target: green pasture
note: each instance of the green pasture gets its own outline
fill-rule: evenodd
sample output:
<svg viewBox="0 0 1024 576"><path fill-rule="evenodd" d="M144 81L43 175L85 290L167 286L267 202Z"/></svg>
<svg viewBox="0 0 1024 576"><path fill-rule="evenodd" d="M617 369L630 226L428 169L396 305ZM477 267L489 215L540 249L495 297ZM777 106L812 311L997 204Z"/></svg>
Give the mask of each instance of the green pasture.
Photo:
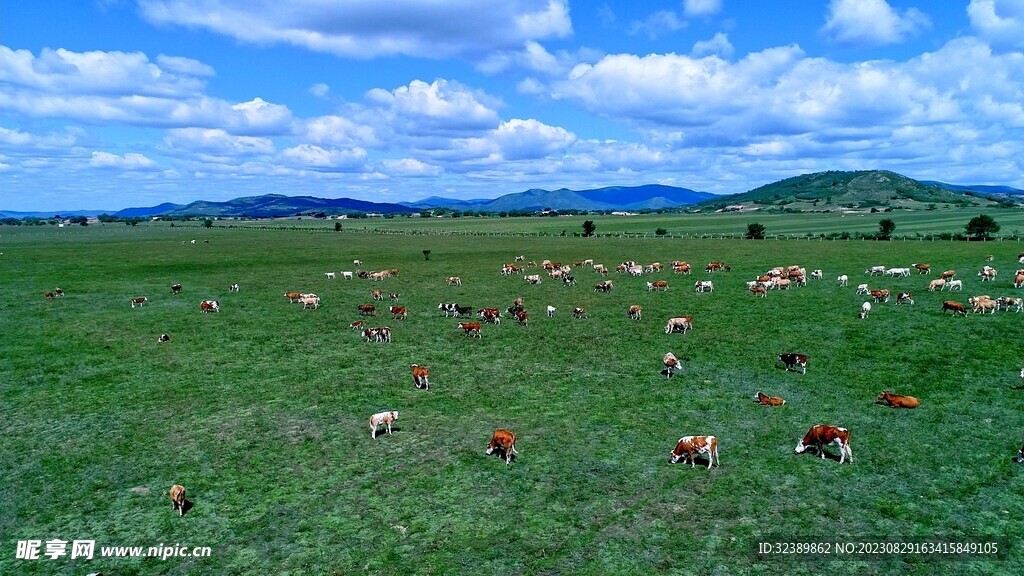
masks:
<svg viewBox="0 0 1024 576"><path fill-rule="evenodd" d="M5 473L0 495L0 574L640 574L1019 574L1024 568L1024 466L1011 461L1024 439L1024 313L952 317L940 312L941 301L980 294L1024 296L1009 284L1022 242L761 241L557 236L581 228L575 218L345 221L343 232L327 231L330 222L301 220L323 231L179 226L3 227L0 231L0 467ZM755 544L769 539L898 540L908 538L998 538L1009 549L1003 560L939 561L911 557L838 561L755 557ZM592 290L600 275L578 268L574 288L546 278L538 287L498 272L519 253L534 261L617 263L685 260L695 265L693 276L610 274L616 288L606 295ZM523 295L531 319L525 328L507 319L470 340L436 309L439 302L504 308ZM393 328L392 344L365 343L349 326L374 289L397 293L411 314L405 322L380 313L367 324ZM816 422L849 427L854 464L792 453L797 441ZM824 270L824 280L755 300L743 284L771 267L792 264ZM928 276L866 277L868 265L905 266L925 262L959 272L964 293L928 293ZM477 223L510 224L549 236L374 234L347 230L364 224L425 230L453 223L470 232ZM680 435L711 434L719 437L721 468L667 464L667 457ZM16 559L17 542L29 540L96 540L96 559ZM208 559L103 559L99 546L211 546ZM654 215L641 218L597 217L598 231L697 230L699 218ZM914 292L914 306L880 303L861 321L855 285ZM510 466L483 451L492 431L500 426L516 431L519 455ZM326 279L324 272L352 270L356 258L369 270L399 268L400 276L383 281ZM873 402L883 389L922 398L920 409L899 412ZM394 433L371 440L367 417L381 410L400 410ZM891 214L852 218L873 231L882 216L897 220L897 234L941 225ZM786 373L774 358L786 350L810 355L808 374ZM759 220L773 233L789 220L722 215L715 232ZM186 486L191 509L180 519L165 494L174 482ZM320 294L322 308L305 311L282 296L290 290ZM431 391L415 390L408 371L412 362L431 367ZM692 314L695 328L685 335L663 333L668 317ZM667 350L683 359L684 370L670 381L658 373ZM751 398L759 390L788 399L783 408L760 407ZM1001 270L997 282L981 284L975 274L986 262ZM711 259L727 262L733 271L708 276L702 268ZM221 313L200 314L200 299L219 299ZM669 291L648 293L646 280L667 279ZM696 295L693 282L711 278L715 292ZM68 296L46 301L41 294L59 285ZM627 319L630 304L643 305L642 321ZM992 214L1005 228L1015 226L1008 212ZM590 318L573 320L574 306L586 307ZM142 309L129 307L134 296L150 298ZM463 277L461 288L444 284L450 274ZM836 284L838 274L849 274L849 288Z"/></svg>

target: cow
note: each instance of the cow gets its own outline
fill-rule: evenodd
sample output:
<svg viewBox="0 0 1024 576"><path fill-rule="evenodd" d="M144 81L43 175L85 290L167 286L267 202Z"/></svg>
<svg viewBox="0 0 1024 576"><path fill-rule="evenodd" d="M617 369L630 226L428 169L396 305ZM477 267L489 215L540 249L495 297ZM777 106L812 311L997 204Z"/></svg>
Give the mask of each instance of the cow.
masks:
<svg viewBox="0 0 1024 576"><path fill-rule="evenodd" d="M461 278L456 276L452 276L447 278L447 284L450 286L461 286L462 284Z"/></svg>
<svg viewBox="0 0 1024 576"><path fill-rule="evenodd" d="M327 272L325 273L327 280L335 280L337 275L333 272Z"/></svg>
<svg viewBox="0 0 1024 576"><path fill-rule="evenodd" d="M371 296L373 300L378 301L383 301L384 297L382 291L378 290L372 290L371 292Z"/></svg>
<svg viewBox="0 0 1024 576"><path fill-rule="evenodd" d="M300 302L303 304L303 309L312 308L317 310L320 304L320 299L318 295L312 294L305 294L300 298Z"/></svg>
<svg viewBox="0 0 1024 576"><path fill-rule="evenodd" d="M375 305L362 304L357 306L360 315L375 316Z"/></svg>
<svg viewBox="0 0 1024 576"><path fill-rule="evenodd" d="M991 281L995 279L999 272L994 268L987 266L985 266L983 270L978 273L978 276L980 276L982 282Z"/></svg>
<svg viewBox="0 0 1024 576"><path fill-rule="evenodd" d="M399 411L387 411L375 414L370 417L369 422L372 438L375 439L378 428L381 424L385 424L388 435L392 434L392 423L398 419L399 415Z"/></svg>
<svg viewBox="0 0 1024 576"><path fill-rule="evenodd" d="M582 319L587 318L587 314L584 308L580 307L575 307L573 310L573 319Z"/></svg>
<svg viewBox="0 0 1024 576"><path fill-rule="evenodd" d="M660 373L665 374L667 378L671 378L676 370L681 369L681 363L673 353L668 352L663 355L663 364L666 368Z"/></svg>
<svg viewBox="0 0 1024 576"><path fill-rule="evenodd" d="M791 280L784 278L776 279L773 284L773 288L780 290L786 290L791 284Z"/></svg>
<svg viewBox="0 0 1024 576"><path fill-rule="evenodd" d="M170 286L172 294L180 294L182 290L182 286L179 282Z"/></svg>
<svg viewBox="0 0 1024 576"><path fill-rule="evenodd" d="M911 293L904 292L900 292L897 296L896 304L899 305L903 303L908 303L912 305L915 304Z"/></svg>
<svg viewBox="0 0 1024 576"><path fill-rule="evenodd" d="M664 266L659 262L654 262L645 268L645 272L649 273L660 272Z"/></svg>
<svg viewBox="0 0 1024 576"><path fill-rule="evenodd" d="M844 274L837 277L837 281L839 285L839 286L843 287L848 286L848 275Z"/></svg>
<svg viewBox="0 0 1024 576"><path fill-rule="evenodd" d="M674 274L682 274L689 275L692 269L691 265L685 262L681 262L677 264L674 264L672 268Z"/></svg>
<svg viewBox="0 0 1024 576"><path fill-rule="evenodd" d="M749 291L756 296L766 297L767 293L765 286L760 285L750 286Z"/></svg>
<svg viewBox="0 0 1024 576"><path fill-rule="evenodd" d="M301 297L301 292L286 292L284 295L285 298L289 299L290 303L297 303Z"/></svg>
<svg viewBox="0 0 1024 576"><path fill-rule="evenodd" d="M182 485L174 484L169 491L169 496L172 503L172 510L179 510L179 517L183 517L186 501L186 489Z"/></svg>
<svg viewBox="0 0 1024 576"><path fill-rule="evenodd" d="M946 282L943 278L939 278L929 282L928 291L934 291L938 290L940 291L945 287Z"/></svg>
<svg viewBox="0 0 1024 576"><path fill-rule="evenodd" d="M397 302L399 299L399 294L397 293L389 293L389 297L391 301L393 301Z"/></svg>
<svg viewBox="0 0 1024 576"><path fill-rule="evenodd" d="M692 329L692 316L684 316L680 317L670 318L665 327L665 333L668 334L679 331L685 334L688 330Z"/></svg>
<svg viewBox="0 0 1024 576"><path fill-rule="evenodd" d="M885 266L872 266L865 270L865 274L873 276L876 274L885 274L886 270Z"/></svg>
<svg viewBox="0 0 1024 576"><path fill-rule="evenodd" d="M977 297L968 300L973 304L973 313L984 313L987 311L992 314L994 314L997 308L997 302L987 297Z"/></svg>
<svg viewBox="0 0 1024 576"><path fill-rule="evenodd" d="M769 406L780 406L785 405L786 401L782 398L777 396L769 396L759 391L755 394L754 398L759 404Z"/></svg>
<svg viewBox="0 0 1024 576"><path fill-rule="evenodd" d="M882 302L888 302L890 295L890 291L887 289L879 289L875 290L871 290L869 294L873 299L875 303Z"/></svg>
<svg viewBox="0 0 1024 576"><path fill-rule="evenodd" d="M456 308L457 304L453 303L439 303L437 308L444 313L445 317L449 317L449 314L456 315Z"/></svg>
<svg viewBox="0 0 1024 576"><path fill-rule="evenodd" d="M350 329L357 329L361 330L363 329L365 325L363 321L359 320L355 321L350 324Z"/></svg>
<svg viewBox="0 0 1024 576"><path fill-rule="evenodd" d="M1017 456L1014 460L1018 463L1024 463L1024 446L1018 450ZM1021 375L1024 379L1024 370L1023 368ZM1022 257L1022 262L1024 262L1024 257Z"/></svg>
<svg viewBox="0 0 1024 576"><path fill-rule="evenodd" d="M239 292L239 284L237 283L233 283L229 285L229 292Z"/></svg>
<svg viewBox="0 0 1024 576"><path fill-rule="evenodd" d="M540 275L528 275L523 278L528 284L537 285L541 284L542 282Z"/></svg>
<svg viewBox="0 0 1024 576"><path fill-rule="evenodd" d="M799 442L794 451L795 454L802 454L809 446L814 446L823 460L825 456L824 446L835 444L840 448L840 465L848 458L853 464L852 451L849 445L850 433L847 429L825 424L819 424L811 427L803 439Z"/></svg>
<svg viewBox="0 0 1024 576"><path fill-rule="evenodd" d="M930 264L915 264L917 263L911 265L921 274L931 274L931 268Z"/></svg>
<svg viewBox="0 0 1024 576"><path fill-rule="evenodd" d="M1015 276L1013 282L1013 288L1019 288L1024 287L1024 273L1018 272Z"/></svg>
<svg viewBox="0 0 1024 576"><path fill-rule="evenodd" d="M632 266L627 270L631 276L638 277L643 274L643 268L640 266Z"/></svg>
<svg viewBox="0 0 1024 576"><path fill-rule="evenodd" d="M55 299L56 297L55 293L51 291L45 291L44 290L43 295L45 299Z"/></svg>
<svg viewBox="0 0 1024 576"><path fill-rule="evenodd" d="M519 256L515 256L514 261L516 262L520 262L524 261L524 255L517 255Z"/></svg>
<svg viewBox="0 0 1024 576"><path fill-rule="evenodd" d="M386 327L379 327L371 329L377 342L384 342L388 343L392 342L392 337L390 328L385 326Z"/></svg>
<svg viewBox="0 0 1024 576"><path fill-rule="evenodd" d="M141 307L149 300L145 297L137 297L130 300L131 305L134 309L136 306Z"/></svg>
<svg viewBox="0 0 1024 576"><path fill-rule="evenodd" d="M706 267L706 273L712 273L718 271L725 270L727 269L723 262L714 261L709 263Z"/></svg>
<svg viewBox="0 0 1024 576"><path fill-rule="evenodd" d="M868 283L863 283L858 285L855 293L858 295L866 295L870 292Z"/></svg>
<svg viewBox="0 0 1024 576"><path fill-rule="evenodd" d="M218 312L220 311L219 302L215 300L202 300L200 303L200 311L203 313Z"/></svg>
<svg viewBox="0 0 1024 576"><path fill-rule="evenodd" d="M713 292L714 287L712 281L697 281L695 284L695 292L699 293L708 292Z"/></svg>
<svg viewBox="0 0 1024 576"><path fill-rule="evenodd" d="M892 408L906 408L910 409L918 407L920 405L920 401L917 397L893 394L887 391L884 391L876 397L876 402L884 402Z"/></svg>
<svg viewBox="0 0 1024 576"><path fill-rule="evenodd" d="M965 318L967 316L967 312L966 308L962 303L955 301L943 301L941 310L943 313L947 310L953 311L953 316L958 314L962 314Z"/></svg>
<svg viewBox="0 0 1024 576"><path fill-rule="evenodd" d="M404 306L391 306L389 309L392 315L392 319L407 319L407 308Z"/></svg>
<svg viewBox="0 0 1024 576"><path fill-rule="evenodd" d="M359 259L355 259L354 261L353 259L353 265L356 266L361 266L363 265L363 261Z"/></svg>
<svg viewBox="0 0 1024 576"><path fill-rule="evenodd" d="M429 371L428 367L415 364L411 364L411 370L415 388L420 389L429 390Z"/></svg>
<svg viewBox="0 0 1024 576"><path fill-rule="evenodd" d="M613 289L613 285L612 280L607 280L595 285L595 291L601 292L605 292L605 293L609 292Z"/></svg>
<svg viewBox="0 0 1024 576"><path fill-rule="evenodd" d="M650 292L654 290L665 291L668 289L668 285L667 281L660 280L655 282L646 282L648 292Z"/></svg>
<svg viewBox="0 0 1024 576"><path fill-rule="evenodd" d="M480 339L481 335L481 324L474 322L460 322L457 327L464 331L464 335L469 336L475 336Z"/></svg>
<svg viewBox="0 0 1024 576"><path fill-rule="evenodd" d="M720 463L718 455L718 444L715 436L683 436L678 441L676 446L669 454L669 463L674 464L681 460L685 461L688 459L691 463L691 468L695 467L695 456L699 454L706 454L708 457L708 464L707 469L710 470L713 463L720 467Z"/></svg>
<svg viewBox="0 0 1024 576"><path fill-rule="evenodd" d="M996 299L996 308L1010 311L1012 307L1019 313L1024 311L1024 298L1016 297L1000 297Z"/></svg>
<svg viewBox="0 0 1024 576"><path fill-rule="evenodd" d="M170 340L170 336L167 334L162 334L158 336L158 342L167 342Z"/></svg>
<svg viewBox="0 0 1024 576"><path fill-rule="evenodd" d="M778 355L778 359L784 366L785 370L790 371L797 371L798 366L802 374L806 374L808 359L807 355L799 353L783 353Z"/></svg>
<svg viewBox="0 0 1024 576"><path fill-rule="evenodd" d="M548 317L554 317L556 312L556 308L553 306L548 305L546 308L546 312Z"/></svg>
<svg viewBox="0 0 1024 576"><path fill-rule="evenodd" d="M399 276L399 269L395 268L396 269L391 269L389 272L390 276L397 277Z"/></svg>
<svg viewBox="0 0 1024 576"><path fill-rule="evenodd" d="M910 268L891 268L885 271L885 275L892 276L899 276L906 277L910 276Z"/></svg>
<svg viewBox="0 0 1024 576"><path fill-rule="evenodd" d="M518 453L515 447L516 436L512 431L505 429L496 429L493 433L485 452L486 455L490 455L500 450L505 459L507 466L510 465L512 458Z"/></svg>
<svg viewBox="0 0 1024 576"><path fill-rule="evenodd" d="M870 312L872 307L870 302L865 301L862 305L860 311L859 315L860 319L865 319Z"/></svg>
<svg viewBox="0 0 1024 576"><path fill-rule="evenodd" d="M453 312L455 317L459 317L470 316L473 312L473 308L470 306L461 306L457 304L453 304L454 308Z"/></svg>
<svg viewBox="0 0 1024 576"><path fill-rule="evenodd" d="M343 279L347 280L351 280L353 277L353 273L350 271L343 271L341 272Z"/></svg>
<svg viewBox="0 0 1024 576"><path fill-rule="evenodd" d="M946 288L950 291L961 291L963 287L962 280L958 279L950 280L946 283Z"/></svg>
<svg viewBox="0 0 1024 576"><path fill-rule="evenodd" d="M956 275L956 271L951 269L952 270L947 270L942 273L940 277L947 280L952 278Z"/></svg>
<svg viewBox="0 0 1024 576"><path fill-rule="evenodd" d="M478 310L478 316L487 323L500 324L501 320L501 312L496 308L486 308Z"/></svg>
<svg viewBox="0 0 1024 576"><path fill-rule="evenodd" d="M601 274L606 276L608 273L606 266L602 264L595 264L593 267L594 271Z"/></svg>
<svg viewBox="0 0 1024 576"><path fill-rule="evenodd" d="M628 309L628 317L633 320L642 320L642 307L639 305L630 305Z"/></svg>
<svg viewBox="0 0 1024 576"><path fill-rule="evenodd" d="M564 274L562 278L563 284L565 286L570 286L575 285L575 277L570 274Z"/></svg>
<svg viewBox="0 0 1024 576"><path fill-rule="evenodd" d="M819 280L823 278L823 271L820 269L816 269L812 271L811 276L812 279Z"/></svg>
<svg viewBox="0 0 1024 576"><path fill-rule="evenodd" d="M528 326L528 314L525 310L521 310L516 312L514 316L518 323L522 326Z"/></svg>

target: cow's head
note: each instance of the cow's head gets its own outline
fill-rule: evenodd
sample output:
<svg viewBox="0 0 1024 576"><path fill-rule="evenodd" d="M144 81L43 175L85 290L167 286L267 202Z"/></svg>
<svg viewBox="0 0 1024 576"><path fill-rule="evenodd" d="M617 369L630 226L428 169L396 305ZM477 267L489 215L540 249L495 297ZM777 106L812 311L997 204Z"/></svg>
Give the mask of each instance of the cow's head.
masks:
<svg viewBox="0 0 1024 576"><path fill-rule="evenodd" d="M807 446L804 443L802 439L798 444L794 450L795 455L796 454L801 454L806 450Z"/></svg>

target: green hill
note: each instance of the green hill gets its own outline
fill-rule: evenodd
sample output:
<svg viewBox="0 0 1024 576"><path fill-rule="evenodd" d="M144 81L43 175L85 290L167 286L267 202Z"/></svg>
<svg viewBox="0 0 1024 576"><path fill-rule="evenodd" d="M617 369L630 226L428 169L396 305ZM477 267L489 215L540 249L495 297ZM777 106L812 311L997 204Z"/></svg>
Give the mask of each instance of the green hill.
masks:
<svg viewBox="0 0 1024 576"><path fill-rule="evenodd" d="M954 192L935 185L923 183L890 171L873 170L869 171L830 171L803 175L786 179L759 187L748 192L701 203L702 207L718 209L741 204L747 207L786 209L801 211L821 211L881 209L926 209L930 207L957 206L965 207L976 206L982 207L997 204L993 200L967 193Z"/></svg>

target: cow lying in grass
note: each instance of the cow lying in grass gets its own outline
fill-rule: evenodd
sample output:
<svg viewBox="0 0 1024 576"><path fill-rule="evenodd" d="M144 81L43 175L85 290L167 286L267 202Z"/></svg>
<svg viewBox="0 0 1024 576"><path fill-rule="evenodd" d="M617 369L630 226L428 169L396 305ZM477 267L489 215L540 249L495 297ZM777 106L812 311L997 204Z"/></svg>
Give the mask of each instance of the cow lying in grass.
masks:
<svg viewBox="0 0 1024 576"><path fill-rule="evenodd" d="M884 390L876 399L876 402L883 402L893 408L906 408L910 409L918 407L920 404L920 400L914 397L894 394Z"/></svg>
<svg viewBox="0 0 1024 576"><path fill-rule="evenodd" d="M753 399L762 405L773 406L783 406L786 402L783 398L776 396L770 396L758 391L755 395Z"/></svg>

